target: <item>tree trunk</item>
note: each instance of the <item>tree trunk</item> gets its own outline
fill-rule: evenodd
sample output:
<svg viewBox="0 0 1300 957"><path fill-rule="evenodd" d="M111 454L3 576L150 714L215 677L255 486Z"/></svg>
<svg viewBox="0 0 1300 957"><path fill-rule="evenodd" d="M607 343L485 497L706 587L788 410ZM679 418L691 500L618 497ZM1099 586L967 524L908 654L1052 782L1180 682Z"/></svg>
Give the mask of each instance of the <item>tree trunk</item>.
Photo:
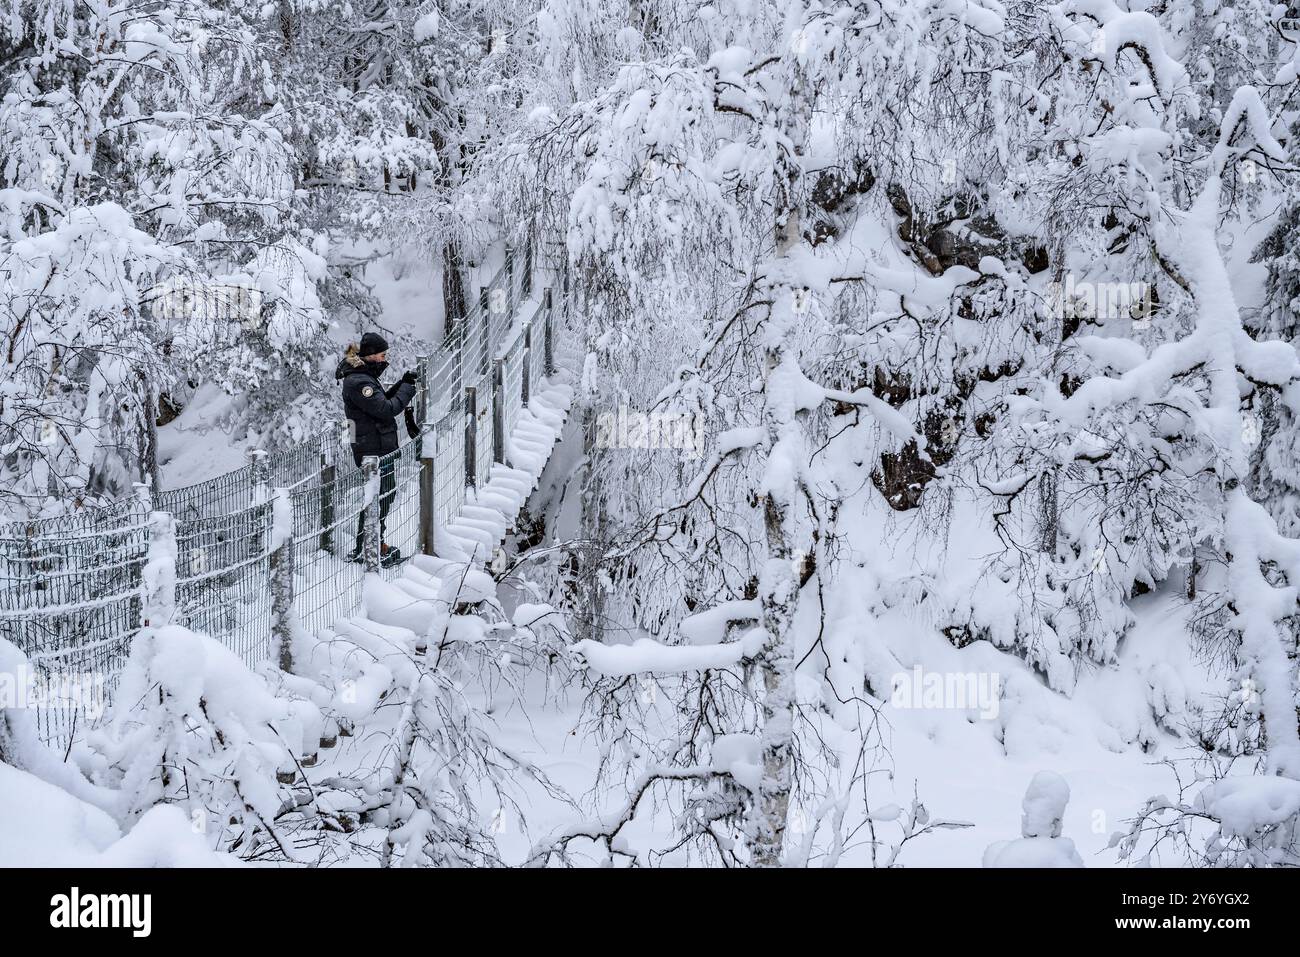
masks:
<svg viewBox="0 0 1300 957"><path fill-rule="evenodd" d="M755 819L751 822L750 847L753 866L774 868L782 863L784 837L793 779L793 730L795 697L793 624L800 591L792 539L800 524L791 512L801 500L799 470L806 457L805 427L794 400L801 377L793 342L798 323L794 305L795 285L790 274L794 266L790 252L800 245L800 216L795 200L799 171L795 157L787 157L785 175L778 192L774 239L777 253L768 274L775 279L770 313L764 332L767 375L764 390L763 419L769 448L763 483L767 556L760 574L760 601L766 638L759 665L763 681L762 771ZM798 117L792 113L790 142L802 143ZM803 102L796 92L794 103Z"/></svg>
<svg viewBox="0 0 1300 957"><path fill-rule="evenodd" d="M444 308L444 341L451 341L454 334L461 329L468 311L461 256L458 243L450 241L443 245L443 275L442 280Z"/></svg>

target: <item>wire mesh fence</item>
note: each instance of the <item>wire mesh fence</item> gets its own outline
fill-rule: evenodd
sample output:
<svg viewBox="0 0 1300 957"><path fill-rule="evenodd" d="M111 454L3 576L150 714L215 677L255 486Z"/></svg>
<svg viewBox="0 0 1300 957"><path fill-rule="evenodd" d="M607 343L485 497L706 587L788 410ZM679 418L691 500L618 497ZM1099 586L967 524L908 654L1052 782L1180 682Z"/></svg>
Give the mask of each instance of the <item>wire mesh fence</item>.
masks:
<svg viewBox="0 0 1300 957"><path fill-rule="evenodd" d="M524 350L523 335L516 338L503 358L502 385L503 417L504 435L511 435L518 423L522 405L522 381Z"/></svg>
<svg viewBox="0 0 1300 957"><path fill-rule="evenodd" d="M393 491L381 537L381 544L386 550L385 557L393 549L402 560L422 550L419 502L420 458L424 437L422 436L380 459L380 469L391 470ZM398 570L396 564L389 564L386 559L381 566L390 576Z"/></svg>
<svg viewBox="0 0 1300 957"><path fill-rule="evenodd" d="M434 510L435 536L442 535L465 503L465 413L457 408L438 420L434 429L435 448L434 469Z"/></svg>
<svg viewBox="0 0 1300 957"><path fill-rule="evenodd" d="M524 266L532 267L532 252L509 249L467 315L453 326L422 367L423 431L377 463L379 495L368 500L368 474L347 446L341 422L291 447L252 455L246 466L194 485L139 494L116 503L0 527L0 634L26 655L43 693L31 697L42 739L63 749L97 722L113 699L133 639L145 626L145 564L159 557L151 542L151 512L169 513L175 552L170 621L218 638L252 666L271 658L278 628L271 579L288 574L293 616L308 633L328 629L359 609L367 566L363 537L366 522L382 524L380 543L405 557L435 549L464 506L468 484L485 485L503 437L492 428L499 413L508 436L521 415L525 363L536 395L546 370L542 334L547 296ZM290 528L277 528L276 496L287 500ZM433 499L422 503L421 474L423 455L431 457L431 476L424 493ZM372 569L390 576L401 573L391 559ZM503 359L500 384L493 390L496 358ZM531 325L532 349L525 349L525 325ZM466 404L466 386L474 387L474 405Z"/></svg>
<svg viewBox="0 0 1300 957"><path fill-rule="evenodd" d="M530 397L536 395L540 389L546 374L545 363L545 350L544 343L547 325L548 308L539 312L532 323L530 331L530 345L526 352L524 360L528 374L530 386Z"/></svg>
<svg viewBox="0 0 1300 957"><path fill-rule="evenodd" d="M87 723L100 717L113 692L141 618L140 580L148 548L147 529L143 522L106 530L93 529L71 538L38 537L0 539L0 633L25 653L34 673L10 677L27 700L34 701L38 730L45 741L66 745Z"/></svg>
<svg viewBox="0 0 1300 957"><path fill-rule="evenodd" d="M249 506L252 500L252 466L245 466L196 485L155 492L152 497L152 505L156 510L168 512L179 520L198 520L206 517L226 515Z"/></svg>
<svg viewBox="0 0 1300 957"><path fill-rule="evenodd" d="M482 488L488 481L494 453L493 440L492 395L492 381L490 375L484 375L478 381L475 387L476 406L475 411L474 481L475 488Z"/></svg>
<svg viewBox="0 0 1300 957"><path fill-rule="evenodd" d="M360 605L364 566L358 559L360 544L358 530L364 514L366 475L353 461L350 451L340 450L333 456L325 455L317 482L299 486L291 492L294 521L294 609L301 627L314 634L350 615Z"/></svg>
<svg viewBox="0 0 1300 957"><path fill-rule="evenodd" d="M221 639L251 666L265 658L271 618L270 593L266 586L271 548L271 503L261 502L231 514L182 522L176 524L177 565L174 622Z"/></svg>

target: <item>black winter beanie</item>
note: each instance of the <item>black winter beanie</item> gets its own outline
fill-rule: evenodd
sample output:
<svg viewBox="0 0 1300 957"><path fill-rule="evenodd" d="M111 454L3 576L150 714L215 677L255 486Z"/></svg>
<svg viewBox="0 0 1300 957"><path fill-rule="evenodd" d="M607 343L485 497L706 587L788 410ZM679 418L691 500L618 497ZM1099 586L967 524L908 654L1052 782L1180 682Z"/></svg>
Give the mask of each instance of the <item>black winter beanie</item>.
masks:
<svg viewBox="0 0 1300 957"><path fill-rule="evenodd" d="M359 349L359 355L363 358L381 353L386 352L388 348L388 343L383 337L376 333L368 332L361 337Z"/></svg>

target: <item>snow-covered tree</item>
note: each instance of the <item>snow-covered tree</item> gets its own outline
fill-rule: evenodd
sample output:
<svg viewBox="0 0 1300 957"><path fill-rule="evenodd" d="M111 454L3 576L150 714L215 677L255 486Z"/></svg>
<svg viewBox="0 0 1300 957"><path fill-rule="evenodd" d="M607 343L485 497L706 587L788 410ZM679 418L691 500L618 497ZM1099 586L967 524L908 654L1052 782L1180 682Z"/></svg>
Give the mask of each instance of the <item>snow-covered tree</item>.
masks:
<svg viewBox="0 0 1300 957"><path fill-rule="evenodd" d="M118 493L132 477L160 395L176 390L179 403L190 387L209 381L271 403L285 401L276 384L301 392L324 325L315 285L324 278L320 242L295 222L296 161L251 10L198 3L66 3L61 0L12 0L0 21L5 67L0 79L0 182L6 213L0 268L5 278L3 325L7 382L22 384L5 392L1 422L8 511L40 512L47 494L68 501L103 491Z"/></svg>

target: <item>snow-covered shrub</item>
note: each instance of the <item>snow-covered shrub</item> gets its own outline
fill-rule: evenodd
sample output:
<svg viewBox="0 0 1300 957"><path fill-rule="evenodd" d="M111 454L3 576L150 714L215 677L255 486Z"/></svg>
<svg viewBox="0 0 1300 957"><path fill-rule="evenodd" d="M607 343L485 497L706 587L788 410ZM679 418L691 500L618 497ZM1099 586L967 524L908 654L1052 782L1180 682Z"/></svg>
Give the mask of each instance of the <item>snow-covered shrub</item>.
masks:
<svg viewBox="0 0 1300 957"><path fill-rule="evenodd" d="M269 856L293 860L298 855L280 818L298 807L292 787L300 756L287 745L303 743L302 727L319 727L319 717L272 693L264 679L247 668L235 653L214 639L177 625L145 629L135 638L119 687L112 723L92 735L89 742L96 752L95 781L117 791L116 815L130 824L159 804L175 804L183 810L198 833L206 834L211 846L251 859ZM280 732L279 728L299 727L296 737Z"/></svg>
<svg viewBox="0 0 1300 957"><path fill-rule="evenodd" d="M0 867L61 866L132 867L221 866L231 859L213 851L185 813L175 807L152 807L128 823L115 818L122 804L119 792L91 783L74 764L63 761L40 742L30 701L8 699L13 691L23 692L33 673L28 659L8 641L0 639Z"/></svg>
<svg viewBox="0 0 1300 957"><path fill-rule="evenodd" d="M1159 795L1148 800L1127 830L1115 833L1109 843L1118 849L1119 859L1146 866L1263 867L1295 867L1300 865L1300 782L1288 777L1255 773L1241 760L1210 760L1197 763L1209 773L1199 771L1187 782L1171 762L1178 787L1177 798Z"/></svg>
<svg viewBox="0 0 1300 957"><path fill-rule="evenodd" d="M564 632L556 612L546 606L520 605L512 619L503 612L492 577L471 563L455 562L418 555L396 583L369 576L364 589L365 616L338 623L329 635L300 637L294 649L297 675L284 677L285 684L318 704L326 716L362 735L383 736L384 744L370 764L345 774L328 776L317 783L318 796L348 820L351 848L373 855L381 866L488 866L502 863L496 835L504 815L527 825L517 794L527 779L558 795L543 771L502 742L501 731L488 713L496 696L508 688L517 700L522 699L526 677L564 666Z"/></svg>
<svg viewBox="0 0 1300 957"><path fill-rule="evenodd" d="M1067 782L1056 772L1040 771L1032 779L1025 793L1020 839L992 843L984 853L983 867L1018 867L1041 868L1084 867L1072 840L1062 837L1062 823L1070 792Z"/></svg>

